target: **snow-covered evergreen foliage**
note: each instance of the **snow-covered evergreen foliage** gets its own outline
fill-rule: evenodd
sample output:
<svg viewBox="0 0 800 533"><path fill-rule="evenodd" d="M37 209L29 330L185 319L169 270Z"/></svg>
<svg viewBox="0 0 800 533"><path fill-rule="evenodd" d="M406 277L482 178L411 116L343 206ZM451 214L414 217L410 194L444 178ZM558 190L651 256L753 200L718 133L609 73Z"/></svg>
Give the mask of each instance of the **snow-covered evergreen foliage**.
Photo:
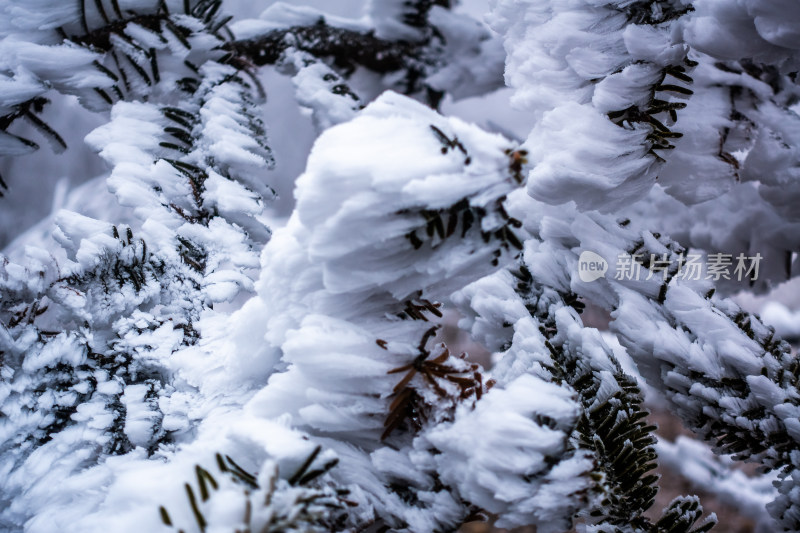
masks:
<svg viewBox="0 0 800 533"><path fill-rule="evenodd" d="M533 525L541 532L705 532L717 522L690 494L654 511L659 460L741 508L764 528L800 531L800 365L795 351L764 322L726 297L740 290L766 291L797 273L800 140L797 82L800 8L780 0L492 0L483 23L449 0L364 0L360 18L328 14L311 6L266 1L259 18L237 17L222 0L0 0L0 155L53 158L83 141L108 164L103 180L116 201L101 216L59 211L46 246L25 235L0 260L0 530L33 532L246 531L452 531L489 513L500 527ZM294 211L287 221L272 220L274 138L293 135L293 124L265 124L266 68L290 78L297 104L310 115L318 136L296 183ZM503 87L503 74L526 133L520 142L503 123L486 122L498 134L440 112L457 99L480 97ZM637 374L661 396L699 441L657 442ZM83 140L50 126L43 113L72 97L104 122ZM450 309L461 312L460 328L495 355L487 369L446 343L440 333ZM757 255L762 262L757 276L712 276L712 258ZM610 268L627 264L626 275L581 276L581 255L587 252ZM611 312L610 334L585 326L581 315L587 304ZM763 476L750 478L728 466L738 460L758 462ZM690 255L707 258L695 279L689 275ZM627 351L637 370L626 373L617 350ZM18 175L0 180L10 202Z"/></svg>

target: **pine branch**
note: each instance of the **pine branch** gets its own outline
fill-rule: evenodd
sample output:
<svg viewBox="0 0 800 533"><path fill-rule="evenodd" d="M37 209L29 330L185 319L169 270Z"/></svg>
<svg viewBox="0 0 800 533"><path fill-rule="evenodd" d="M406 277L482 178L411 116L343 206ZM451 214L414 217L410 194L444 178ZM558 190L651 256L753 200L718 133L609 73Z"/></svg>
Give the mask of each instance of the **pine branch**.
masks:
<svg viewBox="0 0 800 533"><path fill-rule="evenodd" d="M657 490L658 477L652 474L656 460L654 427L647 424L647 412L642 406L642 396L634 378L626 374L597 331L583 326L579 316L583 307L576 295L546 287L534 278L529 268L531 259L526 257L516 268L493 275L469 286L455 300L467 317L474 335L490 349L502 351L502 358L492 371L501 388L525 374L531 374L575 396L579 414L569 427L572 443L552 463L571 460L571 454L583 454L594 463L581 485L576 479L574 485L582 488L583 501L580 505L560 508L560 518L570 525L577 519L586 519L589 531L658 532L664 523L669 522L674 531L705 531L713 525L713 518L698 523L702 510L695 513L679 513L680 520L674 521L676 510L683 504L677 501L666 512L660 525L652 523L644 514L652 507ZM543 417L538 422L546 427L564 427L565 419ZM531 483L546 483L546 479L534 478Z"/></svg>
<svg viewBox="0 0 800 533"><path fill-rule="evenodd" d="M278 475L278 464L268 459L262 467L262 473L257 476L247 472L228 455L216 454L216 461L219 472L217 478L199 464L195 466L196 485L185 483L184 487L191 513L197 527L202 532L213 527L233 527L230 523L221 524L216 514L222 512L222 518L229 519L231 514L226 511L234 500L243 511L243 516L238 525L244 527L236 531L268 533L299 532L320 533L337 530L344 520L344 510L353 503L345 499L349 491L342 489L335 489L327 483L321 483L319 478L327 473L336 466L336 460L327 462L317 469L310 470L321 450L318 445L306 459L300 470L289 481ZM183 531L175 522L166 507L162 505L158 510L161 521L165 526ZM266 486L261 487L256 479L268 482Z"/></svg>
<svg viewBox="0 0 800 533"><path fill-rule="evenodd" d="M317 24L310 26L299 26L275 30L252 39L231 41L221 46L232 55L227 61L245 60L257 66L273 65L282 61L286 52L292 48L319 58L328 58L337 70L351 72L360 66L381 74L405 70L419 70L425 63L423 56L424 44L380 39L372 34L332 26L321 19Z"/></svg>
<svg viewBox="0 0 800 533"><path fill-rule="evenodd" d="M657 25L676 20L689 13L694 12L694 7L690 5L686 6L680 2L676 2L672 0L640 0L631 2L623 2L622 5L614 6L615 9L625 14L632 24L638 24Z"/></svg>
<svg viewBox="0 0 800 533"><path fill-rule="evenodd" d="M412 434L420 431L431 422L440 423L451 420L456 406L466 404L469 400L476 401L493 385L491 381L484 386L479 364L466 362L466 353L453 357L444 342L434 346L432 351L427 348L428 341L435 335L440 326L433 326L425 331L418 347L418 354L410 363L389 370L386 374L402 374L400 381L394 386L381 440L384 440L402 425ZM427 392L430 388L433 392L434 401Z"/></svg>
<svg viewBox="0 0 800 533"><path fill-rule="evenodd" d="M666 115L673 122L678 120L677 111L686 108L686 103L669 101L667 92L687 96L693 95L693 91L684 86L692 83L693 79L687 74L687 69L697 66L696 62L687 58L683 59L686 66L678 65L668 65L662 69L657 80L650 87L650 95L644 108L637 105L633 105L623 110L613 111L606 113L610 120L621 127L629 127L634 123L649 125L652 130L646 139L650 146L649 154L662 162L666 160L654 150L671 150L675 148L670 139L682 138L683 134L675 131L666 126L661 120L665 120L662 115ZM664 83L668 76L685 85L678 85L674 83Z"/></svg>
<svg viewBox="0 0 800 533"><path fill-rule="evenodd" d="M36 143L28 139L14 135L7 131L15 121L22 118L27 120L35 126L51 143L57 151L63 151L66 147L65 141L49 126L37 116L43 111L45 106L50 103L50 100L42 96L34 96L34 97L13 106L11 112L0 117L0 134L5 134L13 137L19 142L33 150L40 148ZM2 155L2 149L0 149L0 155Z"/></svg>
<svg viewBox="0 0 800 533"><path fill-rule="evenodd" d="M601 356L576 343L575 334L566 330L578 330L583 327L576 313L565 300L574 301L574 295L566 298L537 284L523 264L514 274L518 279L515 290L538 323L551 357L550 371L555 381L567 384L577 392L584 411L575 429L577 447L591 451L596 463L595 491L601 493L599 505L588 510L589 519L602 530L607 526L657 533L669 523L668 531L708 531L715 521L706 522L698 529L690 529L702 515L702 507L692 499L695 515L677 512L687 504L685 500L675 501L655 525L643 514L654 504L658 478L650 472L656 468L655 427L647 424L646 418L649 414L642 406L643 398L635 379L625 373L610 350Z"/></svg>
<svg viewBox="0 0 800 533"><path fill-rule="evenodd" d="M332 26L323 20L313 26L298 26L279 30L248 40L228 40L220 38L219 49L228 53L219 61L247 71L254 66L274 65L286 61L286 53L291 50L303 52L330 62L332 67L347 77L358 67L364 67L381 75L401 71L406 71L406 93L417 93L424 89L423 80L424 72L436 64L437 60L430 48L433 35L420 42L392 41L378 38L371 32L360 32ZM71 41L98 51L112 51L114 47L114 36L122 36L129 24L134 24L160 35L165 27L189 49L187 38L191 32L181 26L180 22L169 13L163 10L157 13L142 13L111 20L105 25L82 34L69 36ZM213 2L201 3L191 11L191 15L202 19L211 34L218 35L220 28L231 18L219 16L219 0ZM415 24L425 22L432 2L421 2L420 9L412 18Z"/></svg>
<svg viewBox="0 0 800 533"><path fill-rule="evenodd" d="M141 168L141 174L131 174L126 170L132 162L124 158L120 161L111 157L112 171L110 180L131 181L151 195L127 200L141 203L143 216L166 217L179 221L174 238L177 255L184 264L203 276L211 276L232 257L237 258L225 267L234 272L225 282L237 279L236 284L246 290L252 288L252 282L241 270L257 263L257 250L270 234L258 218L264 203L274 197L274 191L265 184L261 173L272 165L271 152L266 139L266 131L254 99L255 89L234 68L209 61L197 72L193 94L178 104L159 107L151 104L117 104L117 118L90 135L89 140L99 151L112 142L130 143L129 134L121 135L116 119L124 123L126 129L137 127L149 132L156 123L161 130L156 140L146 152L147 157L135 163ZM206 234L214 224L224 227L231 242L212 243L199 237L196 228ZM218 121L220 109L227 113L223 122ZM229 299L228 291L219 294Z"/></svg>
<svg viewBox="0 0 800 533"><path fill-rule="evenodd" d="M402 14L402 20L404 24L416 28L426 28L430 27L429 18L430 9L434 6L438 6L449 9L453 6L451 0L412 0L404 2L405 10Z"/></svg>
<svg viewBox="0 0 800 533"><path fill-rule="evenodd" d="M600 293L613 309L611 326L649 384L662 391L670 402L672 409L689 429L714 445L718 453L732 454L737 459L757 462L781 472L779 498L769 506L770 511L788 531L800 528L796 513L800 500L794 490L798 441L794 417L800 410L797 392L800 363L788 344L780 340L758 317L743 311L731 301L713 299L714 291L712 282L681 277L686 273L685 248L668 237L636 228L626 219L618 222L608 215L576 215L591 232L592 244L599 242L598 235L606 235L604 242L616 244L603 250L608 257L642 257L642 269L630 278L615 279L610 276L602 283L591 286L588 292L596 299ZM542 276L560 290L586 291L587 283L570 283L570 276L579 276L575 267L563 281L548 275L547 259L541 254L534 254L526 259L535 277ZM576 249L586 246L583 231L573 224L574 234L549 241L550 250L565 250L577 262Z"/></svg>
<svg viewBox="0 0 800 533"><path fill-rule="evenodd" d="M4 451L11 453L9 446L19 446L20 463L35 449L55 440L61 447L60 434L73 425L87 423L82 413L98 410L110 415L103 426L96 422L86 431L103 433L93 447L92 458L100 454L125 454L136 446L142 446L152 454L169 436L161 427L158 401L165 385L163 368L143 357L133 347L138 335L148 335L181 319L177 314L161 321L146 313L155 303L168 304L168 298L161 295L166 284L181 284L175 272L167 279L164 262L149 253L143 241L134 238L129 228L122 235L114 226L110 235L94 235L94 243L83 242L90 249L101 241L105 245L94 249L97 261L88 268L73 268L68 275L61 275L55 263L35 277L41 281L35 292L14 290L20 270L4 267L0 291L7 306L0 315L0 351L5 353L2 363L3 376L13 376L14 392L0 402L3 412L28 413L21 419L2 419L10 438L0 445ZM143 403L137 417L146 412L153 426L147 440L132 443L126 432L127 410L126 401ZM50 307L60 316L58 331L51 330ZM104 338L98 334L103 326L110 327Z"/></svg>

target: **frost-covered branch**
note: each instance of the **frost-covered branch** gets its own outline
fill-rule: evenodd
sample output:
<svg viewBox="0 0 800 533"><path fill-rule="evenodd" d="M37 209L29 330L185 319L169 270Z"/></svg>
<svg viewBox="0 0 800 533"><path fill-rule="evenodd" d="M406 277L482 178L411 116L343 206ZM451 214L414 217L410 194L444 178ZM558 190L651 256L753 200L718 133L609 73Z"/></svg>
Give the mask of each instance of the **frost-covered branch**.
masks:
<svg viewBox="0 0 800 533"><path fill-rule="evenodd" d="M103 2L81 2L66 7L46 6L40 13L8 2L0 8L11 16L11 26L3 37L4 61L0 63L9 89L0 100L0 149L4 155L23 154L37 148L35 143L6 131L15 120L24 116L58 147L65 144L62 138L36 116L44 102L42 94L49 88L79 96L83 104L94 110L104 109L118 101L146 98L172 89L174 85L191 93L197 86L194 78L207 59L230 65L257 83L253 69L268 64L295 66L297 53L326 62L346 79L360 66L390 79L389 85L437 104L447 91L463 96L491 91L501 85L502 57L486 29L469 18L451 13L446 7L425 2L374 7L373 17L379 32L364 22L333 18L330 24L322 13L278 4L265 13L265 20L238 21L234 29L245 36L235 39L228 25L233 17L224 15L221 0L163 1L121 0L105 10ZM329 88L335 94L343 85L337 82ZM60 70L68 60L69 77ZM21 41L24 31L32 32Z"/></svg>
<svg viewBox="0 0 800 533"><path fill-rule="evenodd" d="M529 192L535 197L558 206L550 208L515 195L508 208L536 238L525 258L535 281L564 294L572 293L614 311L612 326L650 384L663 391L686 424L722 450L781 470L780 496L770 509L786 530L797 530L797 490L794 486L796 443L794 436L796 356L761 321L727 300L712 299L712 283L684 279L687 248L659 231L646 231L650 208L669 206L660 191L651 192L656 176L665 176L665 191L687 204L719 197L719 203L696 208L710 220L736 200L754 203L755 187L731 187L729 180L747 164L752 179L761 181L760 195L769 199L769 182L780 178L788 193L796 182L783 168L795 167L792 128L797 116L787 107L796 88L778 68L741 59L737 67L691 49L698 36L687 29L709 25L716 29L731 21L723 11L683 9L678 2L619 2L532 5L511 1L497 3L493 16L496 28L505 33L510 84L516 88L515 101L539 114L527 146L534 168L529 175ZM627 259L635 267L631 276L612 275L589 283L578 276L578 255L585 250L599 254L610 266ZM648 135L670 133L674 120L700 144L678 138L660 155L645 152L660 146ZM689 219L687 242L715 251L722 243L734 241L733 235L706 239ZM775 218L767 219L780 234L766 245L787 245L792 226ZM654 102L652 88L688 97L689 105L670 99ZM627 211L631 217L601 215L591 210L610 211L645 197ZM705 169L721 187L700 189ZM776 277L775 253L763 286ZM746 118L764 112L787 121ZM667 84L655 74L660 71L681 82ZM668 118L651 122L650 107ZM634 107L617 106L616 102L629 97ZM689 80L686 66L697 67ZM752 139L764 138L763 144L755 146ZM774 62L783 66L785 55ZM682 70L673 69L683 60Z"/></svg>
<svg viewBox="0 0 800 533"><path fill-rule="evenodd" d="M513 508L519 499L473 492L470 481L445 476L465 452L446 446L447 423L472 425L472 406L486 405L479 418L498 412L504 404L520 411L523 430L536 432L537 422L526 418L536 405L511 407L524 389L521 382L515 392L488 390L480 368L465 361L434 341L435 322L441 315L438 304L453 288L490 272L519 253L518 224L503 209L504 196L519 186L512 169L513 144L454 119L446 119L410 100L388 93L362 111L356 119L327 131L318 140L298 185L298 209L286 227L277 232L265 250L264 275L259 284L260 303L248 312L264 315L267 344L263 354L287 368L270 376L269 384L252 399L251 408L267 418L290 412L295 422L341 456L340 466L330 474L343 486L360 485L360 505L375 510L368 517L392 528L425 531L456 526L478 509ZM501 447L508 427L490 438ZM297 283L283 283L290 271Z"/></svg>
<svg viewBox="0 0 800 533"><path fill-rule="evenodd" d="M792 451L797 446L791 430L795 408L794 375L797 359L786 343L774 337L772 330L728 300L712 300L713 290L710 282L684 280L685 250L678 244L663 236L645 231L629 220L616 221L608 215L575 213L566 218L562 208L555 216L545 215L535 223L541 243L530 241L532 249L526 260L535 279L562 292L572 292L613 309L611 325L649 383L662 391L688 427L714 443L718 450L735 454L741 459L755 460L784 472L783 493L773 513L792 529L792 510L785 513L778 508L794 508ZM614 262L618 256L643 257L633 276L618 280L611 276L587 283L578 278L578 252L587 248ZM514 196L523 203L510 206L511 213L526 203L529 212L541 209L520 196ZM669 259L657 263L652 257Z"/></svg>
<svg viewBox="0 0 800 533"><path fill-rule="evenodd" d="M298 52L324 61L346 79L360 67L387 79L388 87L405 94L420 96L435 107L447 92L459 98L489 92L500 87L502 72L502 61L499 52L499 44L483 26L470 18L449 11L449 2L412 2L393 0L386 2L373 2L370 6L368 22L327 16L322 12L279 3L262 14L260 21L243 21L233 26L237 39L225 44L224 48L232 53L233 61L246 60L256 65L283 64Z"/></svg>
<svg viewBox="0 0 800 533"><path fill-rule="evenodd" d="M535 111L540 117L526 144L534 164L529 180L529 191L536 198L553 203L573 201L583 209L612 210L644 195L654 183L661 164L674 147L673 140L683 135L672 127L685 104L682 100L692 93L689 71L697 64L687 56L688 50L676 28L680 17L692 9L672 0L623 2L544 2L536 6L517 0L498 1L491 15L492 26L503 35L507 52L507 83L516 90L514 100L518 105Z"/></svg>
<svg viewBox="0 0 800 533"><path fill-rule="evenodd" d="M579 517L587 522L591 531L661 531L664 527L676 531L707 531L715 522L713 516L695 526L703 511L695 498L676 499L655 524L643 515L654 502L658 477L650 473L656 466L654 427L646 424L641 394L633 378L625 373L597 330L584 328L579 315L582 305L572 294L560 294L535 282L525 260L517 269L490 276L466 287L457 297L458 304L467 317L462 325L470 328L475 338L502 355L494 374L500 386L522 375L532 374L544 383L556 385L573 398L575 409L581 414L572 420L543 412L539 421L551 427L564 425L570 436L569 446L550 459L564 486L548 485L549 474L543 478L539 497L559 504L550 508L537 500L543 523L536 522L539 529L564 531ZM578 457L585 463L578 471L573 465ZM683 514L684 506L693 508L691 513Z"/></svg>
<svg viewBox="0 0 800 533"><path fill-rule="evenodd" d="M192 325L201 311L190 295L197 276L189 268L168 264L131 233L130 228L119 228L74 214L60 218L60 240L69 249L72 260L59 264L48 254L31 248L26 267L4 261L0 277L3 306L0 340L2 382L0 386L0 416L4 506L0 523L10 526L25 521L34 509L41 509L49 503L36 497L37 491L52 489L50 475L67 477L109 456L126 454L136 449L148 454L190 426L179 401L169 406L163 401L174 393L167 361L172 351L196 341ZM30 501L21 494L33 490Z"/></svg>
<svg viewBox="0 0 800 533"><path fill-rule="evenodd" d="M754 521L766 532L772 525L772 519L766 511L766 505L776 498L776 491L773 485L774 476L749 476L736 467L730 458L717 456L704 444L688 437L679 436L674 443L661 439L655 444L661 464L680 474L696 488L713 494L723 502Z"/></svg>
<svg viewBox="0 0 800 533"><path fill-rule="evenodd" d="M316 24L309 26L298 26L276 30L244 40L237 40L226 44L224 48L239 57L247 58L259 66L275 64L282 60L286 51L290 49L296 49L321 58L329 58L339 68L351 71L360 66L382 74L409 69L420 69L424 63L420 56L425 45L416 42L394 41L378 38L373 33L332 26L327 23L324 18L320 18Z"/></svg>

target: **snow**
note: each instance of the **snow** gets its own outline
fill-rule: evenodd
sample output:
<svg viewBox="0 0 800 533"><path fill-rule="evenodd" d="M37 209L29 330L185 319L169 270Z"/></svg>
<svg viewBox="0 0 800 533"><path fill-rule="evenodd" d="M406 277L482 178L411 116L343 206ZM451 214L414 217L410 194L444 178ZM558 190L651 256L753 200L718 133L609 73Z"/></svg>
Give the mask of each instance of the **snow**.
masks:
<svg viewBox="0 0 800 533"><path fill-rule="evenodd" d="M362 105L360 99L351 91L347 87L343 79L327 66L310 58L307 54L297 53L293 59L294 65L297 72L292 78L298 103L303 109L311 112L317 130L321 132L336 124L345 122L353 118Z"/></svg>
<svg viewBox="0 0 800 533"><path fill-rule="evenodd" d="M14 76L0 76L0 112L4 115L9 113L12 107L41 94L46 91L46 86L31 73L21 68Z"/></svg>
<svg viewBox="0 0 800 533"><path fill-rule="evenodd" d="M791 339L800 336L800 314L794 311L790 310L782 304L777 302L768 302L762 309L760 314L764 322L774 328L776 334L782 338Z"/></svg>
<svg viewBox="0 0 800 533"><path fill-rule="evenodd" d="M413 13L415 7L402 0L367 0L366 11L378 37L388 40L397 40L412 41L424 39L424 33L421 28L416 28L409 24L405 23L404 17Z"/></svg>
<svg viewBox="0 0 800 533"><path fill-rule="evenodd" d="M333 292L352 292L375 285L384 285L398 296L446 281L455 285L461 273L484 261L488 251L474 249L474 245L443 241L441 246L452 251L453 263L439 263L435 252L426 260L417 259L413 264L395 263L394 279L379 279L387 274L375 266L392 259L409 241L404 235L421 224L421 216L412 214L416 206L426 205L433 209L448 207L467 197L472 205L484 207L483 190L495 194L513 187L506 173L507 162L503 150L510 144L499 136L486 134L455 119L446 124L431 111L409 100L387 93L361 113L357 119L321 136L311 153L306 171L298 180L297 211L301 224L315 231L310 240L311 258L325 261L324 283ZM460 139L468 156L457 150L449 150L444 154L431 125L438 127L450 137ZM373 218L365 225L365 219L388 211L398 213L392 217ZM345 242L336 237L342 230L349 236ZM363 158L354 154L370 154ZM443 294L447 287L439 287Z"/></svg>
<svg viewBox="0 0 800 533"><path fill-rule="evenodd" d="M10 23L18 30L30 30L56 28L65 24L77 22L80 16L78 4L59 3L55 4L47 0L35 0L28 2L10 1L4 2L3 9L10 17Z"/></svg>
<svg viewBox="0 0 800 533"><path fill-rule="evenodd" d="M567 446L568 432L540 426L531 420L537 415L550 417L569 427L579 411L569 392L557 386L526 374L509 383L504 389L490 391L474 410L457 417L456 423L439 426L427 433L426 439L443 453L435 458L444 482L455 485L464 498L502 517L497 526L506 527L536 523L539 531L554 532L570 527L561 519L567 509L579 503L568 495L588 486L588 480L582 478L591 468L591 460L579 454L549 470L548 458L561 455ZM520 471L529 476L542 476L543 480L532 486L519 476Z"/></svg>
<svg viewBox="0 0 800 533"><path fill-rule="evenodd" d="M717 57L735 59L743 57L751 57L758 61L774 62L778 64L787 63L786 68L796 67L791 58L791 52L800 48L800 35L796 32L797 13L786 0L763 2L748 0L731 5L718 0L703 0L695 3L695 12L686 24L685 30L687 41L699 50Z"/></svg>
<svg viewBox="0 0 800 533"><path fill-rule="evenodd" d="M655 181L657 168L652 159L646 156L647 149L643 142L649 133L649 128L638 126L628 129L618 127L590 106L575 104L566 104L545 114L526 142L534 167L529 176L529 192L535 197L549 203L558 204L571 201L586 209L612 210L628 204L631 198L643 196Z"/></svg>
<svg viewBox="0 0 800 533"><path fill-rule="evenodd" d="M764 508L775 496L775 490L772 484L774 476L765 476L749 477L741 470L733 468L733 461L727 456L716 456L706 445L684 436L679 436L674 443L660 439L657 445L659 460L667 467L678 471L697 487L712 491L716 496L729 505L736 507L738 511L765 527L769 527L770 519Z"/></svg>
<svg viewBox="0 0 800 533"><path fill-rule="evenodd" d="M70 44L55 46L40 45L35 43L19 42L5 40L0 43L0 56L5 64L18 65L67 94L79 94L79 89L92 88L107 88L113 85L113 80L98 69L92 67L94 61L100 60L100 56L86 49Z"/></svg>
<svg viewBox="0 0 800 533"><path fill-rule="evenodd" d="M431 8L430 19L442 36L449 58L444 67L427 78L427 83L432 87L447 93L457 100L479 95L488 94L502 87L505 56L501 41L484 26L471 17L464 15L455 15L450 11L435 5Z"/></svg>
<svg viewBox="0 0 800 533"><path fill-rule="evenodd" d="M312 25L323 19L332 26L357 31L364 31L371 27L364 19L348 18L331 14L326 11L309 6L298 6L279 1L274 3L262 12L259 17L259 23L266 25L261 27L284 28L294 26ZM253 28L258 27L257 23L244 21L241 23L249 25ZM234 26L234 29L238 29L242 26Z"/></svg>

